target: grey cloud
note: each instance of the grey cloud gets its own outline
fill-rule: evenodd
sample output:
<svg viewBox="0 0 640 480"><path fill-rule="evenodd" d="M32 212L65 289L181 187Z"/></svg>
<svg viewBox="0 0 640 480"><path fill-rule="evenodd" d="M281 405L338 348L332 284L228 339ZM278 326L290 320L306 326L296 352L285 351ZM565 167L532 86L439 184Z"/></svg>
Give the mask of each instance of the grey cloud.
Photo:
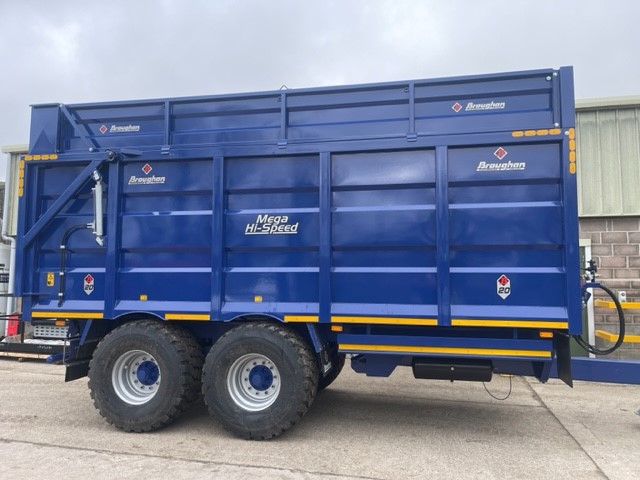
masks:
<svg viewBox="0 0 640 480"><path fill-rule="evenodd" d="M506 1L351 0L312 1L308 0L232 1L228 0L154 1L150 0L94 2L85 0L21 1L0 0L0 61L2 80L0 91L0 145L27 142L30 104L44 102L68 103L213 94L278 89L283 83L292 88L337 84L373 82L537 68L573 64L576 69L576 93L578 98L639 94L640 62L636 60L640 36L635 23L640 16L640 3L623 1L570 0Z"/></svg>

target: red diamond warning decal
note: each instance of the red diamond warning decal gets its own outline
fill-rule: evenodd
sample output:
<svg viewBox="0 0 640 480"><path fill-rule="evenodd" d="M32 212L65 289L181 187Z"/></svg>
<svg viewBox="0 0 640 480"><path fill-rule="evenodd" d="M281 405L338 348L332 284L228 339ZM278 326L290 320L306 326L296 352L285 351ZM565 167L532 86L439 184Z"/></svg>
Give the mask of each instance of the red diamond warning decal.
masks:
<svg viewBox="0 0 640 480"><path fill-rule="evenodd" d="M456 113L457 113L463 108L461 104L457 102L451 107Z"/></svg>
<svg viewBox="0 0 640 480"><path fill-rule="evenodd" d="M103 124L99 129L99 131L103 134L107 132L108 128Z"/></svg>
<svg viewBox="0 0 640 480"><path fill-rule="evenodd" d="M95 281L94 277L90 274L88 274L84 277L83 288L84 292L88 295L92 294L94 290L94 285Z"/></svg>
<svg viewBox="0 0 640 480"><path fill-rule="evenodd" d="M497 280L497 293L504 301L510 295L511 291L510 280L507 276L503 274Z"/></svg>
<svg viewBox="0 0 640 480"><path fill-rule="evenodd" d="M500 160L507 156L508 152L502 147L499 147L499 148L495 150L494 155Z"/></svg>
<svg viewBox="0 0 640 480"><path fill-rule="evenodd" d="M142 171L147 175L152 171L152 167L147 163L142 167Z"/></svg>

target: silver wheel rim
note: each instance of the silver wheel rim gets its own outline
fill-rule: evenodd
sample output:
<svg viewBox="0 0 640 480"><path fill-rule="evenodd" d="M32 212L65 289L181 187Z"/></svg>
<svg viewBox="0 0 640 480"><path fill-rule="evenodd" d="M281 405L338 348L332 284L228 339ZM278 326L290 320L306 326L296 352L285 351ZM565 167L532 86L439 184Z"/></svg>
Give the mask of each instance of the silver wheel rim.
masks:
<svg viewBox="0 0 640 480"><path fill-rule="evenodd" d="M268 357L258 354L247 354L237 359L231 366L227 375L227 387L231 398L237 406L247 411L255 412L265 410L275 402L280 392L280 375L276 366Z"/></svg>
<svg viewBox="0 0 640 480"><path fill-rule="evenodd" d="M161 376L159 367L154 357L145 351L139 350L132 350L121 355L115 362L112 372L112 384L115 392L120 399L126 403L132 405L141 405L150 401L156 394L161 382Z"/></svg>

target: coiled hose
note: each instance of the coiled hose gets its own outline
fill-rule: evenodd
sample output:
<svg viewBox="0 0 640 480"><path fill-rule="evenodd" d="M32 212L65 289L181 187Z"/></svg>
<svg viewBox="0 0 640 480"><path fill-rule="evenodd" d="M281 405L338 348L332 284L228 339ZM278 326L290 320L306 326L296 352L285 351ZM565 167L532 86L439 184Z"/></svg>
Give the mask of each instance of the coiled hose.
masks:
<svg viewBox="0 0 640 480"><path fill-rule="evenodd" d="M608 355L614 352L623 344L625 336L625 322L624 313L621 305L614 292L607 287L598 283L588 283L583 286L585 293L588 288L599 288L606 292L611 298L615 304L619 320L619 331L618 338L614 345L606 349L601 349L593 345L591 345L579 335L574 335L574 338L578 344L580 346L588 352L597 355Z"/></svg>

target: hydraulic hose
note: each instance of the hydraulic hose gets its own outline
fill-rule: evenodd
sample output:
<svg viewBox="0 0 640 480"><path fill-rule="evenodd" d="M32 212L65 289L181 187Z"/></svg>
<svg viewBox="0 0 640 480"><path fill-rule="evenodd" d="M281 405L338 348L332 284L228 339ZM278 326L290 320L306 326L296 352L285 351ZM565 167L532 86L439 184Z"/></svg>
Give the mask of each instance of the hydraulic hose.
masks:
<svg viewBox="0 0 640 480"><path fill-rule="evenodd" d="M65 275L67 252L66 245L69 238L73 233L79 230L89 228L87 224L78 224L70 227L64 232L59 249L60 249L60 264L59 279L58 306L62 305L64 299L65 281Z"/></svg>
<svg viewBox="0 0 640 480"><path fill-rule="evenodd" d="M599 288L606 292L611 298L615 304L619 320L619 331L618 338L612 347L605 349L600 349L594 345L591 345L579 335L574 335L574 338L579 345L588 352L597 355L608 355L614 352L623 344L625 336L625 321L623 309L614 292L607 287L598 283L588 283L583 287L585 291L587 288Z"/></svg>

